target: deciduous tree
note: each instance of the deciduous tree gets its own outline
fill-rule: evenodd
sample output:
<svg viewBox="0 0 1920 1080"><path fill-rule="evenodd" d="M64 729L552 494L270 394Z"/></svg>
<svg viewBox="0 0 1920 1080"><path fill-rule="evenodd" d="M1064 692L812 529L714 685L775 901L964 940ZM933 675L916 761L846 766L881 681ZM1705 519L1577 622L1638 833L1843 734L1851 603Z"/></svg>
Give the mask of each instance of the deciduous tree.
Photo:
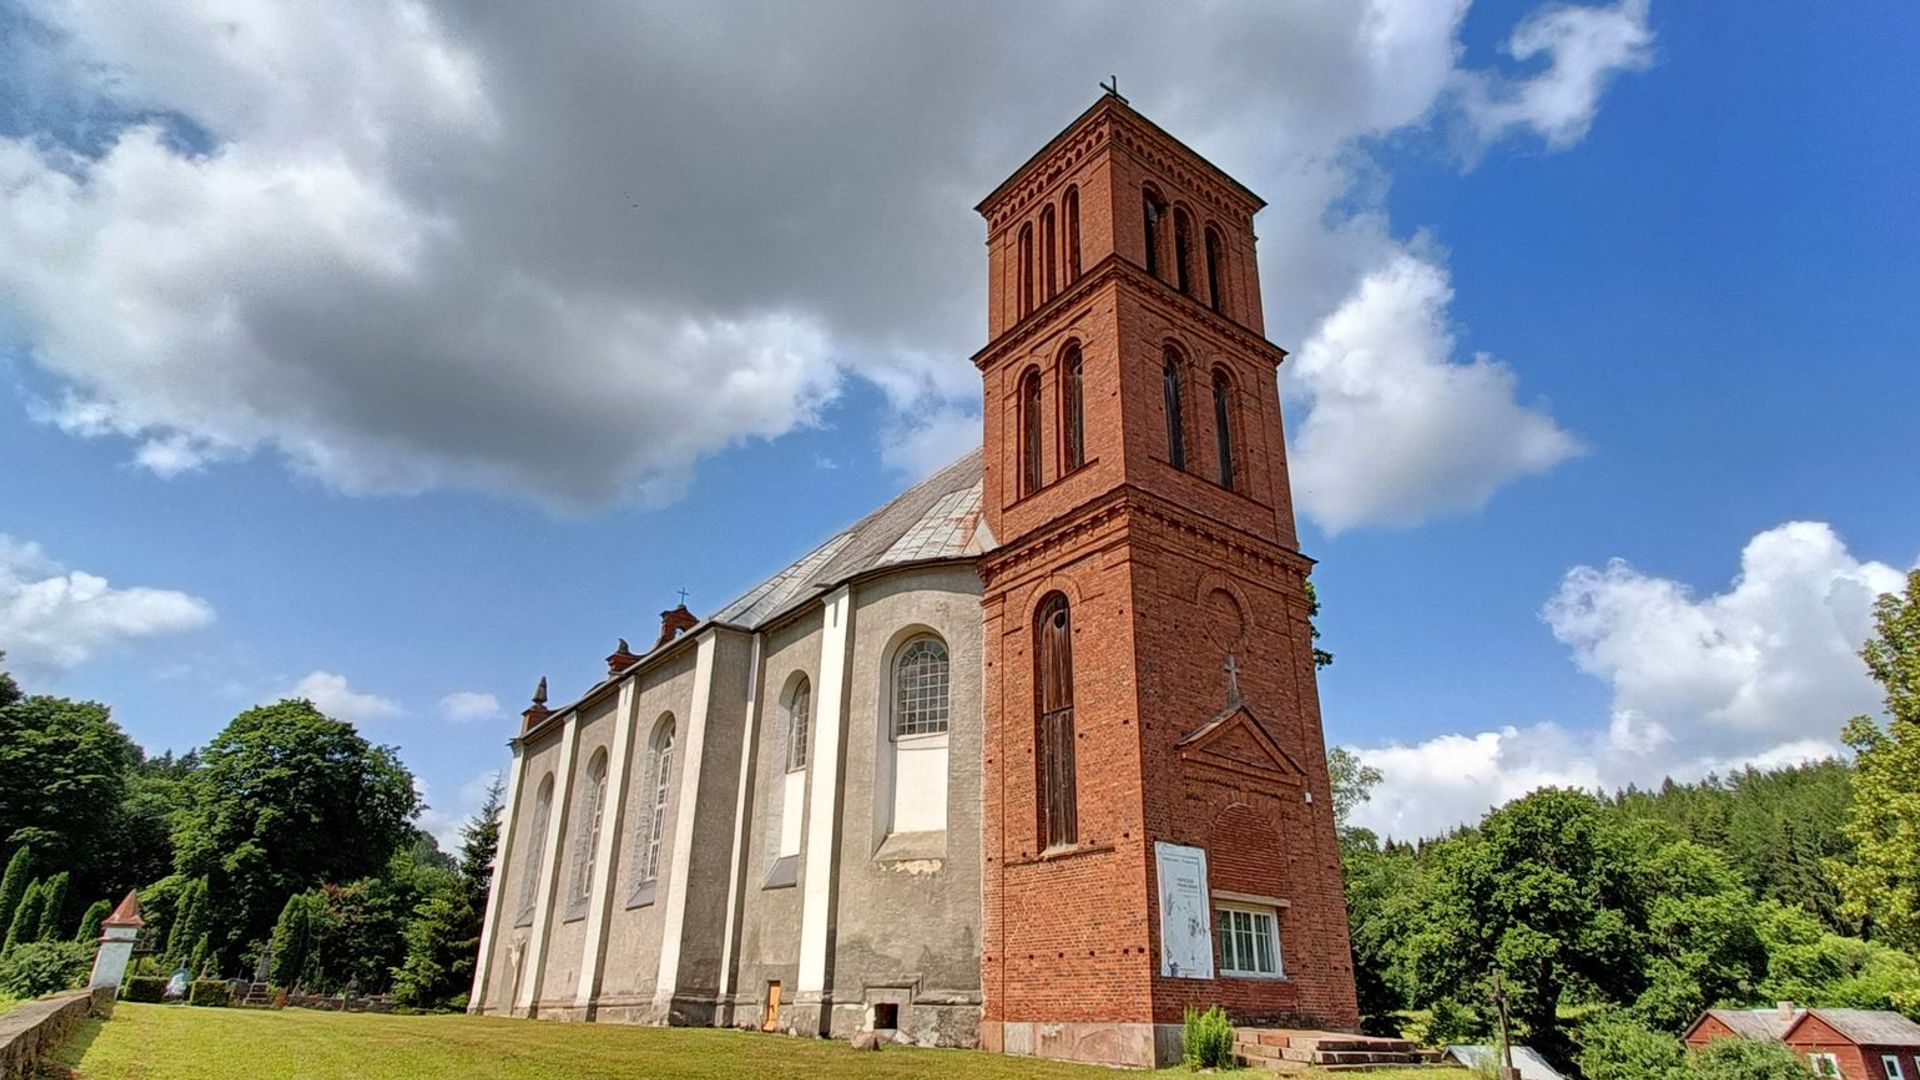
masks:
<svg viewBox="0 0 1920 1080"><path fill-rule="evenodd" d="M1871 934L1910 951L1920 951L1920 570L1909 575L1904 595L1889 594L1880 598L1875 611L1876 633L1861 652L1869 671L1884 689L1888 725L1883 727L1868 716L1857 716L1847 724L1844 738L1857 754L1852 807L1845 829L1855 848L1851 858L1833 863L1849 913L1869 921Z"/></svg>

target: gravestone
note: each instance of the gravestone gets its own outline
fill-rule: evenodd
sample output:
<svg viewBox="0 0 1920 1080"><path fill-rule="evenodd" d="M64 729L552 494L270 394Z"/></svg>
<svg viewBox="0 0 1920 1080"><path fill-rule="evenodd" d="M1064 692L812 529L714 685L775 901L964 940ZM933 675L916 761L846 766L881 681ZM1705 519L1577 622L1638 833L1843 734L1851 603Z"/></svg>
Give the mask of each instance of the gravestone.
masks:
<svg viewBox="0 0 1920 1080"><path fill-rule="evenodd" d="M108 987L117 989L122 983L139 933L144 924L140 914L137 892L131 891L102 923L102 931L89 983L89 988Z"/></svg>

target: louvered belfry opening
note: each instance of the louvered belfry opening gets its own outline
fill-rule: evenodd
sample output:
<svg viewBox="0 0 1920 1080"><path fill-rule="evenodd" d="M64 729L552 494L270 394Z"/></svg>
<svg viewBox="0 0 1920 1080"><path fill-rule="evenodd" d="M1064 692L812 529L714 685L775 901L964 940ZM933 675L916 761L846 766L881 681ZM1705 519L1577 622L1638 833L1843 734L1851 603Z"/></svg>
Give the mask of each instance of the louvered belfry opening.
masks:
<svg viewBox="0 0 1920 1080"><path fill-rule="evenodd" d="M1056 592L1041 605L1036 627L1038 704L1040 717L1043 828L1048 848L1071 846L1077 842L1077 812L1071 622L1067 597Z"/></svg>

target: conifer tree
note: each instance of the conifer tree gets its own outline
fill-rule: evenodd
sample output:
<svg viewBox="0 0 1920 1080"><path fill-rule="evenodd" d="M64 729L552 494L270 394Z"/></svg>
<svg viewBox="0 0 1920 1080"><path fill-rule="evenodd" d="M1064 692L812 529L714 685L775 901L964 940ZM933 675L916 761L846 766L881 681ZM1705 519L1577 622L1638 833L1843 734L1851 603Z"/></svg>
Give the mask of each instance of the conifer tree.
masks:
<svg viewBox="0 0 1920 1080"><path fill-rule="evenodd" d="M104 919L111 913L112 905L108 900L98 900L88 907L81 919L74 939L78 942L88 944L94 943L102 936Z"/></svg>
<svg viewBox="0 0 1920 1080"><path fill-rule="evenodd" d="M63 871L54 875L43 883L43 908L38 926L33 940L40 941L52 941L60 939L59 928L66 904L70 880L70 873Z"/></svg>
<svg viewBox="0 0 1920 1080"><path fill-rule="evenodd" d="M0 952L12 952L17 945L34 941L38 932L45 905L44 886L38 879L28 885L8 927L4 944Z"/></svg>
<svg viewBox="0 0 1920 1080"><path fill-rule="evenodd" d="M24 897L33 872L34 856L29 845L21 845L13 854L0 881L0 928L10 927L13 916Z"/></svg>

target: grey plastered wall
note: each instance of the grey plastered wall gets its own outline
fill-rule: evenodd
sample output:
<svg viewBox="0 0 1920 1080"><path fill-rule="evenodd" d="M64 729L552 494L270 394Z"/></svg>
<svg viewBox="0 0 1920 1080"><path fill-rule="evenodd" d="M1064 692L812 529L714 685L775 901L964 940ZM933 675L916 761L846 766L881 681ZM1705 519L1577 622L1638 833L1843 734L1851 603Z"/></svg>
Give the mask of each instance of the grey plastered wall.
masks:
<svg viewBox="0 0 1920 1080"><path fill-rule="evenodd" d="M686 907L682 924L678 982L674 999L674 1022L712 1024L719 992L721 963L726 929L726 900L731 862L741 745L752 654L750 635L716 628L708 706L695 807L680 809L694 814L693 844L689 859Z"/></svg>
<svg viewBox="0 0 1920 1080"><path fill-rule="evenodd" d="M538 842L533 825L534 808L544 778L556 774L560 757L561 719L555 716L546 730L524 746L525 774L516 797L518 805L509 809L512 816L511 842L502 872L506 875L501 900L503 908L494 941L486 1011L505 1014L512 1009L518 991L514 955L524 956L534 927L518 925L526 875L537 870L528 863ZM520 975L530 978L530 971ZM559 778L555 775L556 792Z"/></svg>
<svg viewBox="0 0 1920 1080"><path fill-rule="evenodd" d="M677 791L685 759L684 746L695 675L695 651L689 644L656 666L646 666L637 674L636 717L628 774L626 811L619 827L606 943L597 1003L603 1014L613 1011L616 1019L648 1019L658 970L664 888L656 888L654 902L630 907L634 891L635 858L640 829L647 821L654 795L647 785L651 742L663 716L672 715L676 728L676 750L670 784ZM676 816L682 809L670 801L664 834L670 845ZM671 864L670 851L661 851L662 875Z"/></svg>
<svg viewBox="0 0 1920 1080"><path fill-rule="evenodd" d="M770 888L766 885L778 845L779 811L785 777L784 723L780 699L795 671L804 674L818 691L822 620L820 607L813 605L791 620L765 631L759 689L759 721L755 732L746 815L745 867L742 879L740 913L733 977L736 1025L758 1027L762 1022L767 982L780 981L790 1001L797 976L802 901L801 890L795 883ZM807 854L803 843L793 881L803 880Z"/></svg>
<svg viewBox="0 0 1920 1080"><path fill-rule="evenodd" d="M553 897L549 910L550 929L545 962L546 969L538 1004L542 1012L571 1009L575 1004L585 939L585 907L573 905L569 897L574 883L575 855L580 846L586 771L595 754L603 750L611 751L618 694L610 694L578 711L578 744L575 752L573 781L566 796L573 804L568 807L566 828L560 839ZM602 829L613 825L603 820Z"/></svg>
<svg viewBox="0 0 1920 1080"><path fill-rule="evenodd" d="M861 583L856 589L845 771L841 801L840 862L831 979L835 1006L831 1033L842 1038L870 1024L868 1008L875 1001L898 1004L901 1037L945 1045L972 1045L977 1041L980 999L982 723L982 626L979 577L971 565L914 569ZM891 796L878 779L880 754L887 753L892 711L892 659L897 648L920 631L931 631L945 640L949 653L948 799L944 858L875 859L886 839L876 802Z"/></svg>

